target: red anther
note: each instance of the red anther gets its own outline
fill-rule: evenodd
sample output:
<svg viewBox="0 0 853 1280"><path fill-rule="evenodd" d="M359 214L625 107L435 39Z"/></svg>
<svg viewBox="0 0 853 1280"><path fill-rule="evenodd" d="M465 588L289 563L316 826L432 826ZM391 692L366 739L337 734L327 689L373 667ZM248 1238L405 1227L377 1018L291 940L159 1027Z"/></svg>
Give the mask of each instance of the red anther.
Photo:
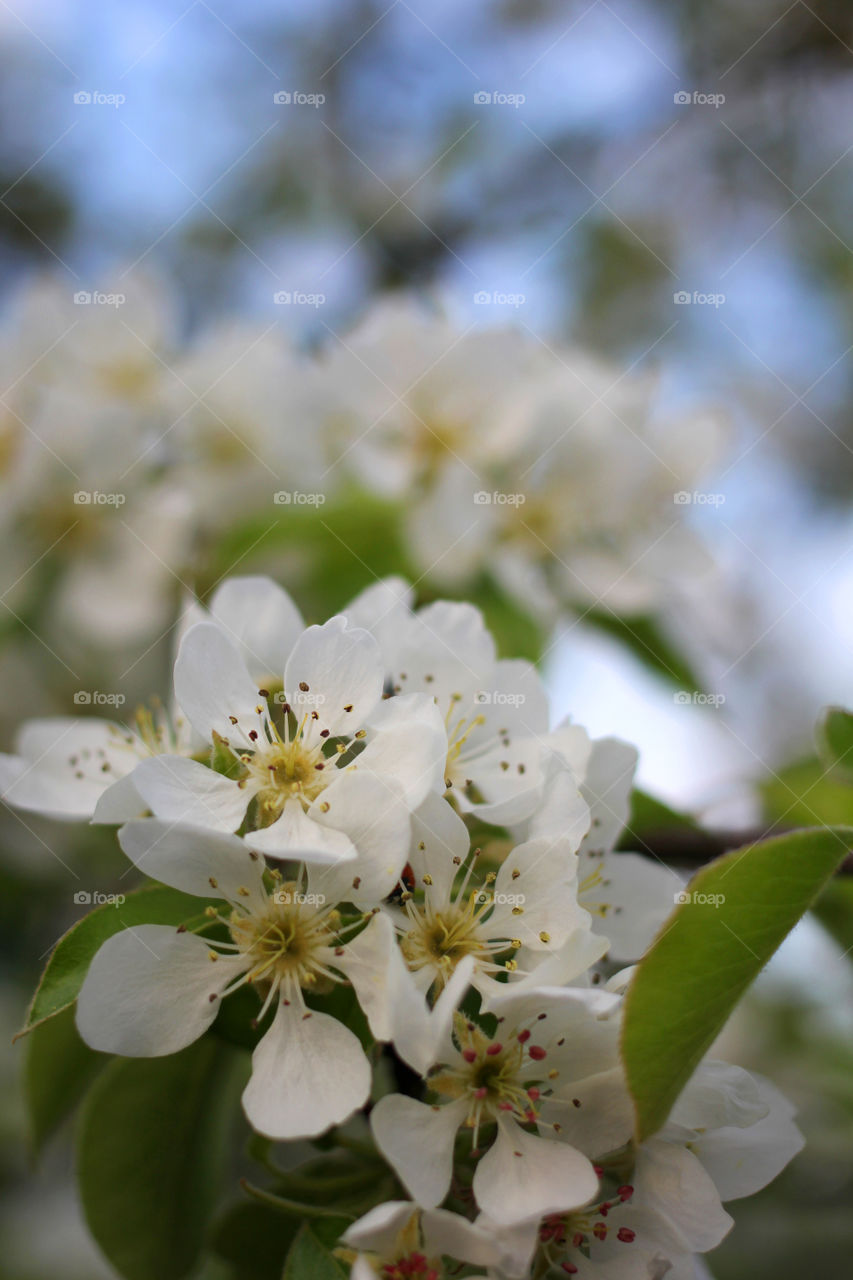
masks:
<svg viewBox="0 0 853 1280"><path fill-rule="evenodd" d="M573 1235L572 1239L572 1243L573 1247L577 1248L581 1247L584 1242L584 1237L583 1233L578 1232Z"/></svg>
<svg viewBox="0 0 853 1280"><path fill-rule="evenodd" d="M473 1096L477 1099L483 1099L487 1097L488 1091L486 1087L482 1086L475 1090Z"/></svg>
<svg viewBox="0 0 853 1280"><path fill-rule="evenodd" d="M503 1050L503 1045L499 1042L492 1042L486 1050L487 1056L495 1056L500 1054Z"/></svg>
<svg viewBox="0 0 853 1280"><path fill-rule="evenodd" d="M608 1215L609 1211L612 1206L610 1202L604 1201L599 1207L598 1212L602 1217L606 1217Z"/></svg>
<svg viewBox="0 0 853 1280"><path fill-rule="evenodd" d="M604 1223L596 1222L593 1228L593 1234L600 1240L605 1240L608 1230L607 1226Z"/></svg>
<svg viewBox="0 0 853 1280"><path fill-rule="evenodd" d="M531 1033L529 1029L526 1029L518 1033L517 1038L518 1042L524 1044L530 1039Z"/></svg>
<svg viewBox="0 0 853 1280"><path fill-rule="evenodd" d="M533 1108L529 1108L524 1114L527 1121L533 1124L537 1119L536 1113Z"/></svg>
<svg viewBox="0 0 853 1280"><path fill-rule="evenodd" d="M598 1165L593 1165L594 1172L598 1178L603 1178L604 1171L602 1167Z"/></svg>
<svg viewBox="0 0 853 1280"><path fill-rule="evenodd" d="M513 1111L513 1104L507 1101L499 1103L499 1109L503 1111Z"/></svg>
<svg viewBox="0 0 853 1280"><path fill-rule="evenodd" d="M475 1050L471 1048L467 1048L462 1051L462 1056L465 1061L469 1063L475 1062L477 1058L477 1054Z"/></svg>
<svg viewBox="0 0 853 1280"><path fill-rule="evenodd" d="M540 1090L534 1087L530 1088L526 1091L529 1099L534 1102L539 1100L540 1096Z"/></svg>
<svg viewBox="0 0 853 1280"><path fill-rule="evenodd" d="M528 1051L530 1057L536 1061L542 1061L547 1055L547 1051L539 1045L531 1045Z"/></svg>
<svg viewBox="0 0 853 1280"><path fill-rule="evenodd" d="M633 1186L627 1184L619 1187L617 1193L621 1201L624 1202L629 1201L634 1192Z"/></svg>
<svg viewBox="0 0 853 1280"><path fill-rule="evenodd" d="M563 1262L561 1265L562 1269L568 1274L577 1274L577 1266L571 1263L567 1262Z"/></svg>
<svg viewBox="0 0 853 1280"><path fill-rule="evenodd" d="M625 1227L621 1227L617 1233L617 1239L622 1242L627 1243L633 1242L636 1234L632 1229Z"/></svg>

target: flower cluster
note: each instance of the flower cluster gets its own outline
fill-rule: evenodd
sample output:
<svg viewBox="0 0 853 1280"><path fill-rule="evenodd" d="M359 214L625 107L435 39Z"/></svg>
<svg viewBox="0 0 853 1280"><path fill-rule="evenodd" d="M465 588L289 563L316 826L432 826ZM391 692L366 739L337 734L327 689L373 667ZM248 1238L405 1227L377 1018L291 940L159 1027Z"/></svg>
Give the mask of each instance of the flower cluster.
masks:
<svg viewBox="0 0 853 1280"><path fill-rule="evenodd" d="M722 1062L703 1062L659 1133L638 1145L619 1050L621 1010L631 970L672 907L674 873L615 847L627 820L636 753L617 739L594 741L576 724L550 726L546 696L533 666L499 658L479 611L465 603L437 602L415 611L410 587L396 579L380 581L325 624L306 626L290 596L268 578L233 578L221 584L206 608L193 603L181 624L171 701L125 725L91 719L32 722L22 731L19 755L0 758L4 800L44 814L118 824L121 849L144 875L200 900L198 916L179 928L144 923L112 935L94 956L77 1001L77 1028L92 1049L141 1058L176 1053L207 1032L233 993L249 994L256 1041L242 1108L255 1131L276 1141L316 1138L365 1109L375 1144L409 1198L378 1203L343 1235L338 1250L356 1278L441 1277L461 1263L497 1279L567 1275L607 1280L690 1275L694 1256L715 1247L732 1224L721 1203L753 1192L774 1177L801 1145L790 1107L770 1085ZM378 1067L392 1053L410 1087L396 1093ZM342 1009L358 1007L370 1033L366 1038Z"/></svg>
<svg viewBox="0 0 853 1280"><path fill-rule="evenodd" d="M295 348L275 326L220 324L187 339L175 300L163 283L134 269L101 294L74 295L49 276L34 282L13 302L3 328L7 397L0 423L0 487L7 551L3 597L19 615L41 607L40 632L104 650L160 634L171 617L177 585L251 512L268 511L271 521L324 508L355 491L392 509L409 562L441 589L465 590L486 571L526 608L543 613L565 603L604 604L615 613L632 613L654 607L684 573L694 574L704 558L699 543L687 533L674 494L692 489L720 453L721 426L706 413L670 421L657 411L653 380L620 373L572 347L551 347L519 329L463 329L409 296L379 301L353 329L331 334L311 353Z"/></svg>

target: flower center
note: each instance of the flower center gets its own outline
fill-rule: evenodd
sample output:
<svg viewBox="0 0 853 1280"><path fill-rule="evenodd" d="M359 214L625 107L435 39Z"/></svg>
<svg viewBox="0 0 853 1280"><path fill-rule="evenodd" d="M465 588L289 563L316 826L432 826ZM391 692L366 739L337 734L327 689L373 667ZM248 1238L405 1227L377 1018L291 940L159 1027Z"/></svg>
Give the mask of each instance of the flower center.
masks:
<svg viewBox="0 0 853 1280"><path fill-rule="evenodd" d="M571 1258L580 1256L589 1260L595 1242L611 1238L628 1245L635 1240L636 1233L631 1227L618 1225L619 1211L633 1196L634 1188L628 1184L620 1186L612 1197L582 1211L550 1216L542 1220L539 1230L539 1252L549 1267L558 1268L567 1275L577 1274L579 1268ZM603 1170L597 1168L596 1172L602 1177ZM616 1222L610 1215L615 1211Z"/></svg>
<svg viewBox="0 0 853 1280"><path fill-rule="evenodd" d="M444 1273L440 1261L431 1260L419 1252L414 1252L387 1263L383 1264L379 1273L383 1280L441 1280Z"/></svg>
<svg viewBox="0 0 853 1280"><path fill-rule="evenodd" d="M478 1027L457 1013L454 1023L454 1035L460 1047L461 1062L455 1068L444 1068L430 1078L430 1088L437 1093L454 1098L464 1098L469 1105L465 1125L477 1132L481 1123L495 1120L501 1112L522 1124L535 1123L537 1119L537 1103L542 1093L535 1082L546 1076L548 1071L539 1065L546 1056L546 1051L537 1045L530 1045L531 1032L526 1029L512 1033L504 1040L491 1039Z"/></svg>
<svg viewBox="0 0 853 1280"><path fill-rule="evenodd" d="M341 915L333 908L325 909L295 881L279 884L263 910L250 914L234 911L229 922L231 935L238 948L252 963L246 979L251 983L269 983L281 988L284 998L298 998L299 991L326 989L339 978L328 968L329 950L337 946Z"/></svg>
<svg viewBox="0 0 853 1280"><path fill-rule="evenodd" d="M306 810L330 782L329 774L335 767L335 760L324 756L324 738L320 736L311 740L304 731L310 718L307 713L291 732L287 709L283 738L270 723L273 740L259 745L253 752L241 754L240 759L246 771L239 785L244 786L251 781L256 790L258 828L269 826L279 818L289 800L297 799Z"/></svg>
<svg viewBox="0 0 853 1280"><path fill-rule="evenodd" d="M472 892L467 901L452 903L442 910L434 910L428 899L422 906L408 900L406 906L409 928L401 940L402 951L410 968L417 970L427 967L437 969L437 977L443 986L452 974L457 964L467 955L471 954L485 959L490 952L489 944L481 935L479 926L483 914L489 910L491 903L487 896Z"/></svg>

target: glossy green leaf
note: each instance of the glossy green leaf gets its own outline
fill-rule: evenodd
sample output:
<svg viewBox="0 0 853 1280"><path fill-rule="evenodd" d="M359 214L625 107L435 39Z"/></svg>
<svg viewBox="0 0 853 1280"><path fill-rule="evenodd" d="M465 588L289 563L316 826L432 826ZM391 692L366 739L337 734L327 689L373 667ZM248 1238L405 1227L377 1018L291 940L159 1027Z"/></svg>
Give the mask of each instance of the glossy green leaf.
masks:
<svg viewBox="0 0 853 1280"><path fill-rule="evenodd" d="M71 1005L76 999L92 958L105 940L124 928L145 923L152 923L175 926L202 918L206 903L200 899L165 886L153 885L128 893L123 904L98 906L70 929L60 938L50 955L29 1009L24 1030L28 1031Z"/></svg>
<svg viewBox="0 0 853 1280"><path fill-rule="evenodd" d="M815 899L853 845L853 828L803 830L733 851L700 870L689 883L682 899L639 965L625 1000L622 1052L629 1088L635 1103L637 1136L640 1141L662 1127L681 1091L752 981Z"/></svg>
<svg viewBox="0 0 853 1280"><path fill-rule="evenodd" d="M101 1073L83 1107L78 1138L78 1182L87 1225L107 1258L125 1280L178 1280L189 1273L199 1257L224 1178L229 1137L238 1111L237 1093L247 1074L247 1059L212 1037L205 1037L178 1054L156 1059L113 1059Z"/></svg>
<svg viewBox="0 0 853 1280"><path fill-rule="evenodd" d="M99 1072L109 1061L108 1057L89 1048L81 1039L76 1029L73 1008L69 1006L59 1014L34 1028L26 1043L24 1069L24 1090L29 1118L31 1143L35 1152L39 1152L47 1140L74 1109Z"/></svg>
<svg viewBox="0 0 853 1280"><path fill-rule="evenodd" d="M345 1280L348 1271L317 1238L306 1224L299 1231L288 1254L283 1274L282 1280Z"/></svg>

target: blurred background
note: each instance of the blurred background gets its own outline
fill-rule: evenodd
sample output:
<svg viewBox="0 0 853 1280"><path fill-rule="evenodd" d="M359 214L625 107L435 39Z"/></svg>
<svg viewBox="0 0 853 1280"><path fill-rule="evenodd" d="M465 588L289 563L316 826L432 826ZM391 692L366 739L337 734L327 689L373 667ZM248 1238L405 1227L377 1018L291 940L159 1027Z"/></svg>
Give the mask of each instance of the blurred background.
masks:
<svg viewBox="0 0 853 1280"><path fill-rule="evenodd" d="M0 748L11 751L16 726L30 714L70 714L80 685L122 690L130 705L166 684L170 626L185 588L207 589L228 568L272 570L288 588L306 586L290 546L246 530L237 495L210 488L210 521L200 538L184 507L198 477L171 471L157 425L205 362L204 335L215 332L238 353L280 338L307 355L335 343L389 290L421 290L460 330L517 327L532 343L578 345L620 370L654 378L661 405L690 432L688 409L707 404L728 423L726 448L706 489L718 500L690 503L684 519L711 552L716 570L655 605L655 624L712 702L673 694L693 685L649 669L646 643L564 613L545 625L546 670L557 712L640 746L642 786L679 808L726 829L849 817L853 804L813 764L813 725L824 703L853 703L853 292L853 13L833 0L694 3L394 0L273 4L266 0L77 4L19 0L0 6L0 276L5 313L0 354L0 460L23 433L40 459L5 482ZM776 1185L734 1212L740 1228L708 1261L718 1280L764 1279L808 1265L827 1278L846 1276L853 1231L853 970L840 937L808 919L784 947L727 1033L725 1049L746 1066L769 1073L798 1103L809 1146ZM108 886L123 868L109 836L7 812L2 829L4 979L0 1017L12 1034L51 942L80 915L69 888ZM4 1055L3 1272L13 1280L111 1275L88 1241L69 1185L70 1139L62 1134L30 1172L19 1088L21 1046ZM104 483L134 468L147 429L156 491L119 514L127 531L92 578L100 527L77 528L68 472ZM92 446L92 402L68 393L96 375L109 355L113 381ZM368 581L363 564L337 550L337 605ZM32 385L58 359L68 375L31 412ZM121 336L105 297L125 293L134 305ZM148 404L150 373L177 367L181 376ZM269 413L293 407L286 376Z"/></svg>

